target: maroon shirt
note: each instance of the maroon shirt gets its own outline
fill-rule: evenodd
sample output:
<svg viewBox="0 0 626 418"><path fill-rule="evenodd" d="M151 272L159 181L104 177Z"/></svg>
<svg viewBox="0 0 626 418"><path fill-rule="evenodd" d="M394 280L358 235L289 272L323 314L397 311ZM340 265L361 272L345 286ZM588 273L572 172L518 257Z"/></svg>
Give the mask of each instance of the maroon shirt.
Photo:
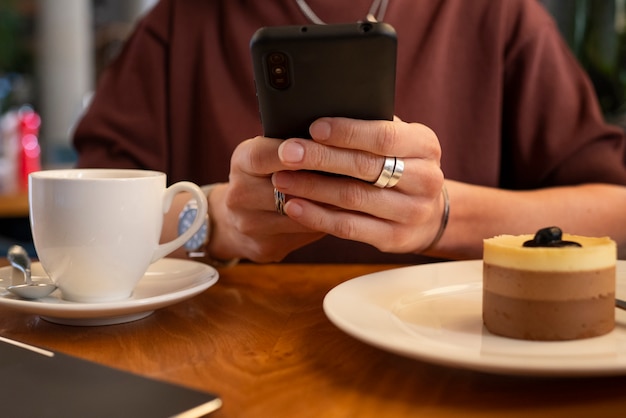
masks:
<svg viewBox="0 0 626 418"><path fill-rule="evenodd" d="M404 120L425 123L436 132L443 148L442 167L447 178L485 186L522 189L593 182L626 184L623 132L604 123L591 84L561 38L553 21L537 0L390 0L384 21L394 26L398 36L398 63L395 113ZM293 0L163 0L140 22L119 58L103 74L92 104L74 133L80 167L137 167L165 171L169 181L190 180L202 185L227 180L231 153L240 141L261 134L249 49L249 40L258 27L291 24L309 24ZM289 261L419 262L421 256L381 254L368 246L329 237L289 256ZM333 19L333 2L310 0L310 6L324 21L334 23L362 20L371 0L350 0Z"/></svg>

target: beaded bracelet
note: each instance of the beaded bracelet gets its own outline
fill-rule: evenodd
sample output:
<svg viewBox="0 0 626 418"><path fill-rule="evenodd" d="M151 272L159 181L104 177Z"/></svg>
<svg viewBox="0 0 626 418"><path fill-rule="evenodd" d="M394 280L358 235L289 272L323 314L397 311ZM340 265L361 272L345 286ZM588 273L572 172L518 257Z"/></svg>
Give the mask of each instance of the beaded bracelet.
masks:
<svg viewBox="0 0 626 418"><path fill-rule="evenodd" d="M443 211L440 225L436 235L432 241L422 252L423 253L427 252L435 247L442 237L446 229L448 223L450 210L450 205L449 196L445 184L444 184L441 191L444 199L444 207Z"/></svg>

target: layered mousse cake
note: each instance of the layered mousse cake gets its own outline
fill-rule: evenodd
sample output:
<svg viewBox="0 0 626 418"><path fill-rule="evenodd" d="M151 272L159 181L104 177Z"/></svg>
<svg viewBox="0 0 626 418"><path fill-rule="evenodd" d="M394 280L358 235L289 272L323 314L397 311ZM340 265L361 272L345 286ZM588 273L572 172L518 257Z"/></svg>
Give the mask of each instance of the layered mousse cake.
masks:
<svg viewBox="0 0 626 418"><path fill-rule="evenodd" d="M534 235L504 235L484 240L483 273L483 322L491 333L511 338L531 340L567 340L587 338L602 335L611 331L615 325L615 294L617 249L614 241L607 237L595 238L562 234L558 227L543 228Z"/></svg>

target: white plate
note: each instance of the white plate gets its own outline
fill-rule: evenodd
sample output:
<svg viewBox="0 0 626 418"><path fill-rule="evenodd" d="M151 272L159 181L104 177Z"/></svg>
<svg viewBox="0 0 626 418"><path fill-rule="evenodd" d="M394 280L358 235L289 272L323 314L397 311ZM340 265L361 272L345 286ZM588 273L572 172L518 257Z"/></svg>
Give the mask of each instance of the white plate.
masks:
<svg viewBox="0 0 626 418"><path fill-rule="evenodd" d="M218 279L218 272L208 265L194 261L166 258L153 263L138 284L130 298L122 301L99 303L79 303L62 300L59 289L47 297L36 300L23 300L6 291L6 286L10 285L13 270L11 266L0 268L0 306L6 307L27 313L39 315L47 321L69 325L81 325L85 326L108 325L134 321L148 316L155 310L195 296L213 285ZM34 281L46 275L40 263L36 262L31 266Z"/></svg>
<svg viewBox="0 0 626 418"><path fill-rule="evenodd" d="M519 340L492 335L482 325L482 260L467 261L430 264L402 268L370 274L344 282L330 291L324 299L324 310L329 319L347 334L379 348L405 356L443 365L501 374L560 376L592 376L626 374L626 311L616 309L616 329L610 333L599 337L571 341L543 342ZM626 298L626 261L617 261L617 297Z"/></svg>

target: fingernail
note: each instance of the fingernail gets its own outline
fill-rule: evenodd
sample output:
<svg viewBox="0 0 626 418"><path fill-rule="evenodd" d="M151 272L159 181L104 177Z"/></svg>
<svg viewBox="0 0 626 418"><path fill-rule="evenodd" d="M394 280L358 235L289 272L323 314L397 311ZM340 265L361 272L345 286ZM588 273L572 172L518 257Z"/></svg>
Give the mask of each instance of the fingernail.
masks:
<svg viewBox="0 0 626 418"><path fill-rule="evenodd" d="M313 138L317 140L324 140L329 138L331 133L331 126L329 122L323 121L316 121L311 125L310 129L310 133Z"/></svg>
<svg viewBox="0 0 626 418"><path fill-rule="evenodd" d="M289 189L293 183L293 179L289 172L280 171L282 172L277 172L273 174L271 179L273 186L282 189Z"/></svg>
<svg viewBox="0 0 626 418"><path fill-rule="evenodd" d="M303 212L303 208L298 202L294 201L288 201L285 206L285 211L289 216L293 218L297 218L301 216Z"/></svg>
<svg viewBox="0 0 626 418"><path fill-rule="evenodd" d="M304 154L304 147L300 144L296 142L291 141L287 141L282 144L279 148L279 156L282 161L292 163L296 163L302 161Z"/></svg>

